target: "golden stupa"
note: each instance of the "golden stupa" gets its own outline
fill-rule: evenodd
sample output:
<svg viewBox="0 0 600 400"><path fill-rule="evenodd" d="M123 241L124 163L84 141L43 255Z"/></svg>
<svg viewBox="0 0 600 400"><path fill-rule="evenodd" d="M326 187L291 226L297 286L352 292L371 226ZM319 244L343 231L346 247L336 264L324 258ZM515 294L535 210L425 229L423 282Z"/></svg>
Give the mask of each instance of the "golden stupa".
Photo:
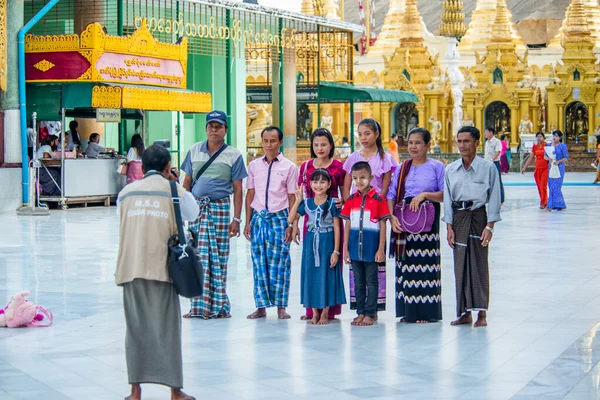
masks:
<svg viewBox="0 0 600 400"><path fill-rule="evenodd" d="M315 16L314 0L302 0L300 12L304 14L311 16Z"/></svg>
<svg viewBox="0 0 600 400"><path fill-rule="evenodd" d="M564 51L562 58L562 64L557 64L555 69L552 83L546 87L548 95L548 122L564 132L566 141L572 153L585 153L589 142L593 142L594 131L598 129L597 124L596 106L600 103L600 92L598 88L599 79L596 64L597 60L594 54L595 41L589 28L589 19L583 0L572 0L567 11L566 23L563 32L562 44Z"/></svg>
<svg viewBox="0 0 600 400"><path fill-rule="evenodd" d="M417 5L417 0L406 0L405 9L400 38L400 45L395 51L391 58L384 57L385 71L383 75L384 88L411 91L418 96L419 102L413 105L402 105L390 104L384 115L394 112L396 118L406 118L408 114L417 119L409 124L430 128L434 145L439 145L442 151L449 151L451 144L453 97L449 80L443 79L438 60L438 56L432 57L424 43L423 27ZM396 126L397 134L406 135L410 129L408 122L403 126ZM398 113L397 107L409 107L405 111ZM410 108L414 111L414 116Z"/></svg>
<svg viewBox="0 0 600 400"><path fill-rule="evenodd" d="M384 24L375 44L369 49L368 56L391 56L399 45L406 2L406 0L390 0L389 8L384 21Z"/></svg>
<svg viewBox="0 0 600 400"><path fill-rule="evenodd" d="M583 0L583 5L590 34L596 47L600 48L600 5L598 4L598 0ZM561 43L563 38L563 34L566 28L567 22L566 16L559 31L559 32L550 42L548 46L550 48L562 48Z"/></svg>
<svg viewBox="0 0 600 400"><path fill-rule="evenodd" d="M444 0L442 5L443 7L442 17L441 15L442 22L439 27L439 32L441 36L452 37L459 39L465 35L466 31L466 27L464 24L465 16L463 12L463 0Z"/></svg>
<svg viewBox="0 0 600 400"><path fill-rule="evenodd" d="M478 0L476 7L472 14L471 21L468 26L466 33L458 45L459 51L463 54L472 53L476 51L485 51L486 45L490 43L492 36L492 29L495 19L498 0ZM508 11L507 17L509 22L510 36L511 41L516 45L518 50L525 50L525 45L515 26L512 22L512 14Z"/></svg>
<svg viewBox="0 0 600 400"><path fill-rule="evenodd" d="M534 126L540 119L540 91L528 73L527 56L521 57L516 52L517 47L513 40L508 8L505 0L498 0L493 24L491 32L491 42L487 45L485 55L481 58L477 55L477 65L473 70L474 82L463 90L463 109L466 114L474 117L474 125L481 130L488 126L493 126L498 133L506 134L510 138L512 148L519 144L519 134L524 133L522 127L532 130L529 121L533 120Z"/></svg>

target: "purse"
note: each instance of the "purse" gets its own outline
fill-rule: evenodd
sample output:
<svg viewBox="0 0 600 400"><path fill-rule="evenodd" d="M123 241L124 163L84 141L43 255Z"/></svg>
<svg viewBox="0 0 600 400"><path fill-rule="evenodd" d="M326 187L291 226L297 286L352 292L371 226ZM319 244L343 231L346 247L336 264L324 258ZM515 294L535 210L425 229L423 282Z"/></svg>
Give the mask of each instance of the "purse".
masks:
<svg viewBox="0 0 600 400"><path fill-rule="evenodd" d="M561 177L561 173L558 165L552 163L550 167L549 175L549 179L550 178L556 179Z"/></svg>
<svg viewBox="0 0 600 400"><path fill-rule="evenodd" d="M127 175L128 171L128 167L129 167L127 163L125 162L121 163L117 169L117 172L121 175Z"/></svg>
<svg viewBox="0 0 600 400"><path fill-rule="evenodd" d="M424 232L430 232L433 226L435 215L435 209L433 203L427 200L421 203L417 212L412 211L410 208L410 204L403 200L401 204L396 204L394 210L394 214L398 219L403 231L412 234L418 234Z"/></svg>
<svg viewBox="0 0 600 400"><path fill-rule="evenodd" d="M204 281L203 270L200 264L197 246L197 236L192 230L190 238L186 244L186 236L183 227L180 206L180 200L177 191L177 184L173 181L169 181L178 231L178 233L169 238L168 245L168 269L173 284L176 291L180 296L188 298L194 298L202 296Z"/></svg>

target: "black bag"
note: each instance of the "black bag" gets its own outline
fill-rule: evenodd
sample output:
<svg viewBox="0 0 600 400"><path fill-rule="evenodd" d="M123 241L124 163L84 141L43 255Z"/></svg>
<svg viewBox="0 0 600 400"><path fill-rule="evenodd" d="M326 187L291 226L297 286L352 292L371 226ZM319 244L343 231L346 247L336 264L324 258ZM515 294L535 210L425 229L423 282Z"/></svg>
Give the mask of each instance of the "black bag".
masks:
<svg viewBox="0 0 600 400"><path fill-rule="evenodd" d="M208 168L216 159L228 146L227 144L223 144L219 150L212 155L209 159L197 173L195 179L196 182Z"/></svg>
<svg viewBox="0 0 600 400"><path fill-rule="evenodd" d="M171 237L168 242L169 253L168 256L168 265L169 273L176 291L180 296L188 298L202 297L204 280L203 271L199 261L197 245L197 235L192 231L190 240L186 243L180 243L185 240L185 235L182 220L176 183L170 180L172 198L178 231L178 234Z"/></svg>

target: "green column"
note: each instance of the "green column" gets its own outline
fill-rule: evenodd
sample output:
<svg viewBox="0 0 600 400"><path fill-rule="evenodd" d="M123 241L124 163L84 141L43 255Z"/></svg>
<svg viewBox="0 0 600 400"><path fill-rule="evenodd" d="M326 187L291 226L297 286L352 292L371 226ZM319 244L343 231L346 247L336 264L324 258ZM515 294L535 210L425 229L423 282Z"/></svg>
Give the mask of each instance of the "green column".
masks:
<svg viewBox="0 0 600 400"><path fill-rule="evenodd" d="M7 28L6 32L7 52L7 84L6 91L1 94L0 99L0 106L4 114L5 163L21 163L21 136L19 106L18 77L17 33L24 25L24 0L11 0L7 2ZM32 117L28 114L27 118L28 120Z"/></svg>

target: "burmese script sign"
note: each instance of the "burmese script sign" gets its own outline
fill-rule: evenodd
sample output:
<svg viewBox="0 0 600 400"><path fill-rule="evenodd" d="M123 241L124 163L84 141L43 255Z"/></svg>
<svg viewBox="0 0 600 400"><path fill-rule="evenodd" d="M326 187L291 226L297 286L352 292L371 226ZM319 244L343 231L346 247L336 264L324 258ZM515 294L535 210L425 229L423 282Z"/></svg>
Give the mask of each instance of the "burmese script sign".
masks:
<svg viewBox="0 0 600 400"><path fill-rule="evenodd" d="M185 74L179 61L140 56L135 56L124 54L106 52L101 55L96 64L96 69L104 81L137 84L141 84L179 88L185 84Z"/></svg>
<svg viewBox="0 0 600 400"><path fill-rule="evenodd" d="M96 121L98 122L121 123L121 109L117 109L97 108L96 111Z"/></svg>

